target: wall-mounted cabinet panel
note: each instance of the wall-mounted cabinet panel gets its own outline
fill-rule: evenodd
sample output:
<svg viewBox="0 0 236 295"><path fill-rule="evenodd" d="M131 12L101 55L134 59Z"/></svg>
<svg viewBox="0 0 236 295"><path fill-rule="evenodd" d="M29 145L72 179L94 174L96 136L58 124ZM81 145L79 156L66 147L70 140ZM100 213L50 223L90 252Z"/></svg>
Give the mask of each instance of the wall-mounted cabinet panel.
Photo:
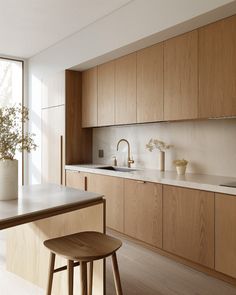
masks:
<svg viewBox="0 0 236 295"><path fill-rule="evenodd" d="M153 46L144 49L137 52L137 122L139 123L159 121L163 120L163 60L163 43L160 43Z"/></svg>
<svg viewBox="0 0 236 295"><path fill-rule="evenodd" d="M57 73L50 77L48 77L42 80L42 85L41 83L42 89L42 99L41 104L42 102L42 108L57 106L65 104L65 72L63 71Z"/></svg>
<svg viewBox="0 0 236 295"><path fill-rule="evenodd" d="M168 40L164 42L164 120L173 120L194 119L198 117L198 31L196 30Z"/></svg>
<svg viewBox="0 0 236 295"><path fill-rule="evenodd" d="M82 127L96 127L97 125L97 109L98 111L97 96L97 67L95 67L90 69L83 72L82 73Z"/></svg>
<svg viewBox="0 0 236 295"><path fill-rule="evenodd" d="M136 53L133 53L120 58L115 61L115 124L125 124L136 123L137 98L136 79Z"/></svg>
<svg viewBox="0 0 236 295"><path fill-rule="evenodd" d="M150 183L143 182L134 180L129 180L125 179L124 181L125 185L124 189L125 211L125 234L152 245L161 248L162 246L162 186L158 184Z"/></svg>
<svg viewBox="0 0 236 295"><path fill-rule="evenodd" d="M216 194L215 205L215 240L215 269L232 277L236 278L236 236L235 232L236 224L236 197L228 195L220 194Z"/></svg>
<svg viewBox="0 0 236 295"><path fill-rule="evenodd" d="M196 190L175 187L173 186L163 186L163 249L167 251L211 268L214 268L214 193Z"/></svg>
<svg viewBox="0 0 236 295"><path fill-rule="evenodd" d="M236 16L230 17L199 29L199 116L203 118L213 117L230 116L236 115Z"/></svg>
<svg viewBox="0 0 236 295"><path fill-rule="evenodd" d="M98 126L114 125L115 121L115 67L115 63L116 62L112 61L111 62L103 64L98 66Z"/></svg>

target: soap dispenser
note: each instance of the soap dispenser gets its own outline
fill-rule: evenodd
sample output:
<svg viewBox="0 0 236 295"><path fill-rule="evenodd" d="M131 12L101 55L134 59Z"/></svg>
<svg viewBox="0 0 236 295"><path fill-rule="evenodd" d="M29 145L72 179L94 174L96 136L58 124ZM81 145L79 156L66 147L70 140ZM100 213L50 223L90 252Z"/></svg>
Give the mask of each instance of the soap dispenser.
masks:
<svg viewBox="0 0 236 295"><path fill-rule="evenodd" d="M111 157L113 158L113 166L117 166L117 160L116 156Z"/></svg>

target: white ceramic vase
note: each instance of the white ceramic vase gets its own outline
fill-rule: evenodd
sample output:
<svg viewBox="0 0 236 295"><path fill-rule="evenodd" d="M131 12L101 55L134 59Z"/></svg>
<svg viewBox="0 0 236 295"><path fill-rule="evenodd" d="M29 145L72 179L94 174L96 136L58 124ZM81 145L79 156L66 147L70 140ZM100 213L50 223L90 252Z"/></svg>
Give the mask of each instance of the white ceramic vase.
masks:
<svg viewBox="0 0 236 295"><path fill-rule="evenodd" d="M180 175L185 175L186 169L187 166L176 166L177 174Z"/></svg>
<svg viewBox="0 0 236 295"><path fill-rule="evenodd" d="M1 201L6 200L18 199L18 161L16 160L0 160L0 199Z"/></svg>

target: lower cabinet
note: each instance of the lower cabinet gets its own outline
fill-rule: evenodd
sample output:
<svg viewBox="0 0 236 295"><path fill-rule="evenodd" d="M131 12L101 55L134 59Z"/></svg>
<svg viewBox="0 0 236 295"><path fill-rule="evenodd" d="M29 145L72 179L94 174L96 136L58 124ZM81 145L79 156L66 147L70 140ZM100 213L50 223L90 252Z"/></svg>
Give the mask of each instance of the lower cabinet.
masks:
<svg viewBox="0 0 236 295"><path fill-rule="evenodd" d="M86 174L82 172L78 171L71 171L67 170L66 173L66 186L71 187L77 189L84 190L88 189L86 187Z"/></svg>
<svg viewBox="0 0 236 295"><path fill-rule="evenodd" d="M233 277L236 278L236 235L235 231L236 227L236 196L227 195L221 194L216 194L215 197L215 259L215 269L218 271Z"/></svg>
<svg viewBox="0 0 236 295"><path fill-rule="evenodd" d="M88 173L87 176L87 190L93 192L99 193L104 195L106 200L106 225L112 229L122 232L124 231L124 204L123 183L123 179L121 178Z"/></svg>
<svg viewBox="0 0 236 295"><path fill-rule="evenodd" d="M214 193L177 187L171 186L163 186L163 249L167 251L195 262L210 268L214 268Z"/></svg>
<svg viewBox="0 0 236 295"><path fill-rule="evenodd" d="M125 216L125 234L152 245L161 248L162 246L162 185L153 183L149 183L140 181L124 179L124 184Z"/></svg>

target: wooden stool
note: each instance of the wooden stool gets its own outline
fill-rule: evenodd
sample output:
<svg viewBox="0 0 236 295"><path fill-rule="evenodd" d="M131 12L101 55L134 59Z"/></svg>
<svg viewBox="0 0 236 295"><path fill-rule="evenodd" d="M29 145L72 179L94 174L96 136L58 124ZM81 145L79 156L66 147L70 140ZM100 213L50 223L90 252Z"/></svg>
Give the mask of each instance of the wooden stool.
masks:
<svg viewBox="0 0 236 295"><path fill-rule="evenodd" d="M116 290L116 295L122 295L122 291L118 266L116 252L121 246L122 242L110 236L97 232L83 232L61 237L48 240L43 243L51 251L50 255L49 278L48 280L47 295L51 295L53 279L53 274L68 269L68 295L73 295L73 289L74 267L80 265L81 295L92 295L93 267L93 261L105 258L112 255L113 272ZM54 270L56 254L68 259L67 266L66 266L55 269ZM87 263L89 263L89 279L87 285Z"/></svg>

